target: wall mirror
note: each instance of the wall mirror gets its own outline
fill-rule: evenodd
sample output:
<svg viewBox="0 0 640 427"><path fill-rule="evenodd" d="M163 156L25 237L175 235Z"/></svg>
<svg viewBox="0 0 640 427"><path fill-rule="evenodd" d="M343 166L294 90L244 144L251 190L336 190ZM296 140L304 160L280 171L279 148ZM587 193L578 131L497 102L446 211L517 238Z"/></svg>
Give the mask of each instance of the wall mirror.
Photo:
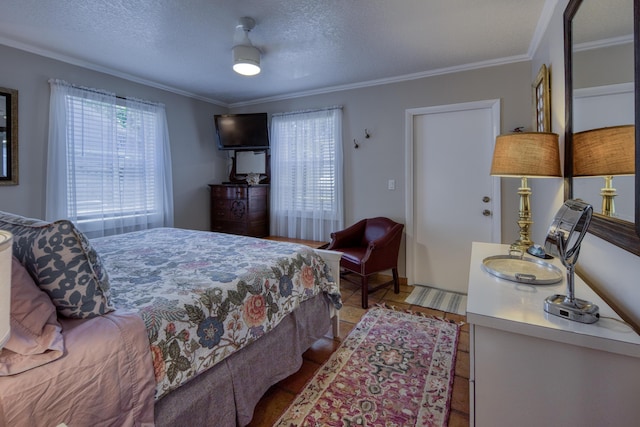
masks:
<svg viewBox="0 0 640 427"><path fill-rule="evenodd" d="M0 148L1 152L0 173L0 185L18 185L18 91L0 87Z"/></svg>
<svg viewBox="0 0 640 427"><path fill-rule="evenodd" d="M265 174L266 172L266 152L262 151L257 152L253 151L238 151L235 153L236 159L236 174L243 174L254 173Z"/></svg>
<svg viewBox="0 0 640 427"><path fill-rule="evenodd" d="M269 183L269 157L266 150L259 150L257 151L235 151L234 154L230 176L230 182L246 182L248 174L258 174L260 179L260 184Z"/></svg>
<svg viewBox="0 0 640 427"><path fill-rule="evenodd" d="M594 206L594 215L588 232L640 256L640 176L638 169L640 155L640 134L637 129L640 123L639 56L640 45L637 25L640 17L640 0L612 0L605 2L597 0L570 0L564 14L565 88L566 117L565 136L565 198L581 198ZM576 141L575 150L580 149L577 141L582 132L620 125L635 125L636 132L631 134L631 144L636 146L631 159L635 158L635 174L633 168L630 176L613 176L613 186L617 189L617 195L614 199L616 210L613 215L602 211L602 193L605 181L603 176L583 177L574 176L574 153L574 135Z"/></svg>

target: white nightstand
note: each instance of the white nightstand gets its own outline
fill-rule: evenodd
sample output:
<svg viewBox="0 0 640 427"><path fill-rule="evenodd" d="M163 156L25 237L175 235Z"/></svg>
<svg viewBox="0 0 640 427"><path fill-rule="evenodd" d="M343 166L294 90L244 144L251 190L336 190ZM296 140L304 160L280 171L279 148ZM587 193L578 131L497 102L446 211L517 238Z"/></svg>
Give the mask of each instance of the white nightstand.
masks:
<svg viewBox="0 0 640 427"><path fill-rule="evenodd" d="M631 426L640 424L640 337L627 325L604 317L620 317L577 276L575 282L576 297L588 300L599 306L601 319L593 324L579 323L545 313L542 305L547 296L565 293L566 282L550 285L525 285L498 278L484 271L481 266L484 258L495 255L507 254L508 245L477 243L472 246L467 309L467 319L470 325L470 425L493 427L500 426ZM564 271L560 262L555 258L552 263Z"/></svg>

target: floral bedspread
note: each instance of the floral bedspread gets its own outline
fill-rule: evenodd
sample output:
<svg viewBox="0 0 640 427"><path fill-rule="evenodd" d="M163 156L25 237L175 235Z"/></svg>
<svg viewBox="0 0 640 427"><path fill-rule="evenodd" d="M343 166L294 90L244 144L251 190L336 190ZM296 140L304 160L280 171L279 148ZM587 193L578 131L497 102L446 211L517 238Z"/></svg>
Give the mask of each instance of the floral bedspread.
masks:
<svg viewBox="0 0 640 427"><path fill-rule="evenodd" d="M161 228L90 240L102 259L110 278L113 302L116 307L136 311L144 319L150 342L156 380L156 400L271 330L303 301L323 292L327 293L337 307L341 305L339 291L323 259L311 249L305 246L226 234L171 228Z"/></svg>

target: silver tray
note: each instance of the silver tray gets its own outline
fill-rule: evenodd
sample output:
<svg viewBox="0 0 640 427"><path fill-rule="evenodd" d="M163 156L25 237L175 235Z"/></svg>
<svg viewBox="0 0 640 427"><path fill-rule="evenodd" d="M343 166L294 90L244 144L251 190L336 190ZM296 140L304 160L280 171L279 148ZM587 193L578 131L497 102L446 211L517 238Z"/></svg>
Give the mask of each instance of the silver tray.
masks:
<svg viewBox="0 0 640 427"><path fill-rule="evenodd" d="M482 263L483 269L489 273L500 278L516 282L537 285L552 284L562 281L563 277L563 272L557 267L541 259L532 258L513 255L498 255L485 258Z"/></svg>

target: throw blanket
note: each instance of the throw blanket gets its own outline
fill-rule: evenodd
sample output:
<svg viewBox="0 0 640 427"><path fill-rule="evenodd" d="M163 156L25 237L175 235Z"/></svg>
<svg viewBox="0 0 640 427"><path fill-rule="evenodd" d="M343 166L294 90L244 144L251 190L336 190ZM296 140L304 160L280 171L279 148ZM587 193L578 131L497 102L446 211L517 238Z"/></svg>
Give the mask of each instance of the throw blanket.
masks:
<svg viewBox="0 0 640 427"><path fill-rule="evenodd" d="M0 425L13 427L56 426L64 422L71 427L76 426L154 426L154 378L149 366L150 360L148 342L139 338L145 334L143 323L138 314L117 310L105 315L87 319L60 319L64 338L65 352L64 356L47 364L13 376L0 377Z"/></svg>
<svg viewBox="0 0 640 427"><path fill-rule="evenodd" d="M323 292L330 296L339 309L340 305L339 292L326 264L312 249L304 246L234 235L179 229L161 228L96 239L92 239L92 244L101 257L110 277L113 301L116 307L137 311L144 321L150 341L156 381L156 400L270 331L289 313L298 307L301 302Z"/></svg>

